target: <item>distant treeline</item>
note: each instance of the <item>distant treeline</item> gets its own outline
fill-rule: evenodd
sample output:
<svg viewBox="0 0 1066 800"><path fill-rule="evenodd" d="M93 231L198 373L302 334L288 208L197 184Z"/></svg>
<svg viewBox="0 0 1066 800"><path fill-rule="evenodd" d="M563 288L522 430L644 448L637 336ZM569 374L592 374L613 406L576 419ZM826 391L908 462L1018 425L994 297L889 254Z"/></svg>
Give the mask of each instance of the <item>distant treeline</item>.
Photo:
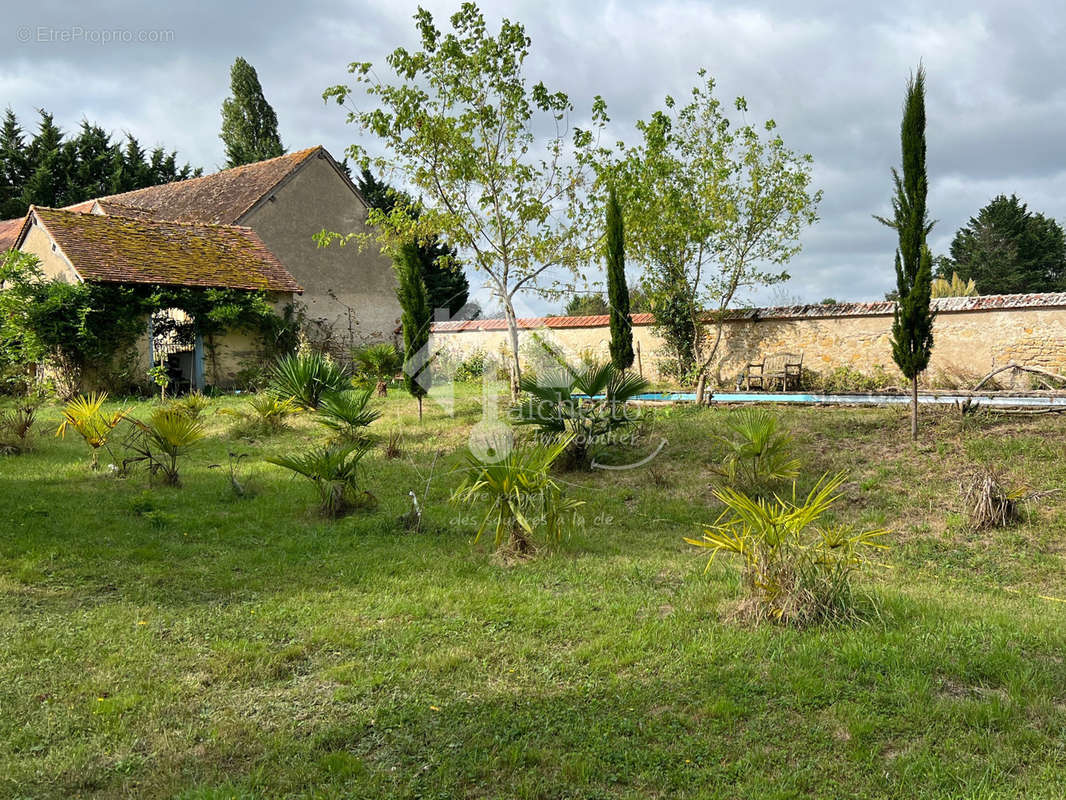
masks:
<svg viewBox="0 0 1066 800"><path fill-rule="evenodd" d="M178 167L176 151L167 152L162 146L147 152L130 133L116 142L99 126L84 119L76 134L66 134L54 124L53 115L42 109L35 134L27 136L12 109L7 108L0 133L0 220L23 216L31 204L59 208L90 199L198 176L203 171L184 164Z"/></svg>

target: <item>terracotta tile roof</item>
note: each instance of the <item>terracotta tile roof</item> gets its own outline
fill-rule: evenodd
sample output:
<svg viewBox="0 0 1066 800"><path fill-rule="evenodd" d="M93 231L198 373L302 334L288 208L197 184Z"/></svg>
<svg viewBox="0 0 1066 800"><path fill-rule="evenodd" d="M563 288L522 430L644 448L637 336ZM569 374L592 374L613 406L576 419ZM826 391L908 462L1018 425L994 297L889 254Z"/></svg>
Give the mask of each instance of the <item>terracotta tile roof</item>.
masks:
<svg viewBox="0 0 1066 800"><path fill-rule="evenodd" d="M0 253L5 252L13 247L17 239L25 218L16 218L11 220L0 221Z"/></svg>
<svg viewBox="0 0 1066 800"><path fill-rule="evenodd" d="M85 201L64 207L64 210L74 211L80 213L90 213L98 200L90 199Z"/></svg>
<svg viewBox="0 0 1066 800"><path fill-rule="evenodd" d="M165 221L229 225L238 222L244 214L306 160L324 150L320 145L272 159L229 169L209 175L146 188L98 199L104 213ZM91 211L91 200L87 209L85 202L69 209Z"/></svg>
<svg viewBox="0 0 1066 800"><path fill-rule="evenodd" d="M229 288L286 292L301 292L297 282L252 230L245 227L155 222L123 217L114 217L32 207L30 213L44 228L81 277L86 281L136 283Z"/></svg>
<svg viewBox="0 0 1066 800"><path fill-rule="evenodd" d="M792 319L867 316L892 316L896 304L889 300L861 303L817 304L729 310L727 318L733 320ZM932 306L939 313L1025 308L1066 308L1066 292L968 297L940 298L933 300ZM554 316L517 319L519 329L535 329L584 328L607 327L610 318L605 315L577 317ZM479 319L478 320L437 322L431 327L434 333L447 333L470 331L507 331L506 319ZM632 324L638 326L655 324L651 313L631 314Z"/></svg>

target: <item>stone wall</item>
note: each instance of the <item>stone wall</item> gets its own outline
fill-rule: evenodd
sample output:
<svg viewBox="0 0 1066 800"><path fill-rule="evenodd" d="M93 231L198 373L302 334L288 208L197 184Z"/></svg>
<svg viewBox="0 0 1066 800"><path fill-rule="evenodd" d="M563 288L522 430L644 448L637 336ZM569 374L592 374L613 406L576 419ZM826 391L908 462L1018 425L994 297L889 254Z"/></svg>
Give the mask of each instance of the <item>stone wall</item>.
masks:
<svg viewBox="0 0 1066 800"><path fill-rule="evenodd" d="M1066 374L1066 293L990 296L975 298L948 298L934 301L938 313L934 326L934 350L926 381L960 386L1012 361ZM892 303L881 302L754 309L733 312L725 325L721 354L716 370L720 382L729 383L749 362L780 352L803 353L805 367L821 373L845 366L870 375L881 369L894 376L899 376L891 356ZM608 358L609 329L605 317L549 318L522 320L521 348L531 348L533 335L547 339L573 357L585 352ZM507 351L506 325L500 320L476 320L463 323L438 323L434 328L434 345L460 357L478 350L489 353ZM663 343L654 333L650 314L634 315L634 345L639 347L642 373L653 381L661 378L658 366Z"/></svg>

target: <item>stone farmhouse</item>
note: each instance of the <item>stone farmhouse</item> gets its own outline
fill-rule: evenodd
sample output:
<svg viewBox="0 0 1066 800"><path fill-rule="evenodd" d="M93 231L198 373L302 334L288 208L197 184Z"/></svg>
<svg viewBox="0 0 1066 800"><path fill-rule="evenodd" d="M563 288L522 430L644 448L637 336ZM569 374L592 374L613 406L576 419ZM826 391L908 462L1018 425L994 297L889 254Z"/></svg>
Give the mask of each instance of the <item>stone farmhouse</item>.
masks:
<svg viewBox="0 0 1066 800"><path fill-rule="evenodd" d="M32 208L25 218L0 222L0 252L12 248L37 255L47 276L67 280L263 290L280 314L289 304L302 316L306 333L314 342L339 353L364 343L395 340L400 314L391 266L382 254L353 247L318 247L313 235L323 230L348 233L365 231L368 206L346 173L322 146L197 178L90 200L62 210ZM250 336L233 332L213 348L211 363L205 366L202 342L167 354L179 384L231 386L239 369L256 358L256 344ZM140 356L147 365L165 344L147 335Z"/></svg>

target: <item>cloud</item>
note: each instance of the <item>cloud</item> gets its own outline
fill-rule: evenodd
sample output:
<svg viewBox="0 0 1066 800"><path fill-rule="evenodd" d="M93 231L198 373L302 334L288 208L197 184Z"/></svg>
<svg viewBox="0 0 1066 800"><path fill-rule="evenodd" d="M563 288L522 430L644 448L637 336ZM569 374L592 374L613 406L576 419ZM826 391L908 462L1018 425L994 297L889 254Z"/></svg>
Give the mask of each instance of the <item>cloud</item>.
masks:
<svg viewBox="0 0 1066 800"><path fill-rule="evenodd" d="M608 101L612 134L633 140L633 123L659 106L666 94L685 95L703 66L716 78L721 99L746 95L754 122L773 116L788 146L814 155L816 184L826 191L818 224L803 235L804 250L788 267L794 278L784 291L802 300L876 298L892 287L893 234L871 218L889 211L890 169L899 162L899 116L907 75L923 59L928 72L930 210L939 221L931 241L935 252L944 252L954 231L995 194L1015 192L1035 210L1066 220L1066 174L1059 155L1066 136L1066 91L1056 80L1066 72L1066 55L1061 47L1066 18L1061 5L1045 0L1006 5L992 2L898 3L890 6L828 1L804 3L609 0L606 4L521 0L482 4L492 28L503 15L524 23L532 42L528 76L569 93L582 113L598 93ZM150 4L113 0L90 8L83 3L20 4L6 12L7 40L0 49L0 97L32 128L36 107L46 107L67 130L86 117L119 134L129 130L145 144L177 148L182 158L212 170L223 162L218 106L228 93L228 67L239 54L255 65L280 121L283 140L292 150L320 142L339 157L356 136L339 108L320 100L325 87L347 81L347 63L365 59L380 65L391 48L416 44L412 5L379 0L360 3L320 0L295 6L283 2ZM38 30L60 33L74 31L170 32L166 42L37 41ZM442 24L458 2L425 2ZM18 40L24 27L32 31L31 42Z"/></svg>

